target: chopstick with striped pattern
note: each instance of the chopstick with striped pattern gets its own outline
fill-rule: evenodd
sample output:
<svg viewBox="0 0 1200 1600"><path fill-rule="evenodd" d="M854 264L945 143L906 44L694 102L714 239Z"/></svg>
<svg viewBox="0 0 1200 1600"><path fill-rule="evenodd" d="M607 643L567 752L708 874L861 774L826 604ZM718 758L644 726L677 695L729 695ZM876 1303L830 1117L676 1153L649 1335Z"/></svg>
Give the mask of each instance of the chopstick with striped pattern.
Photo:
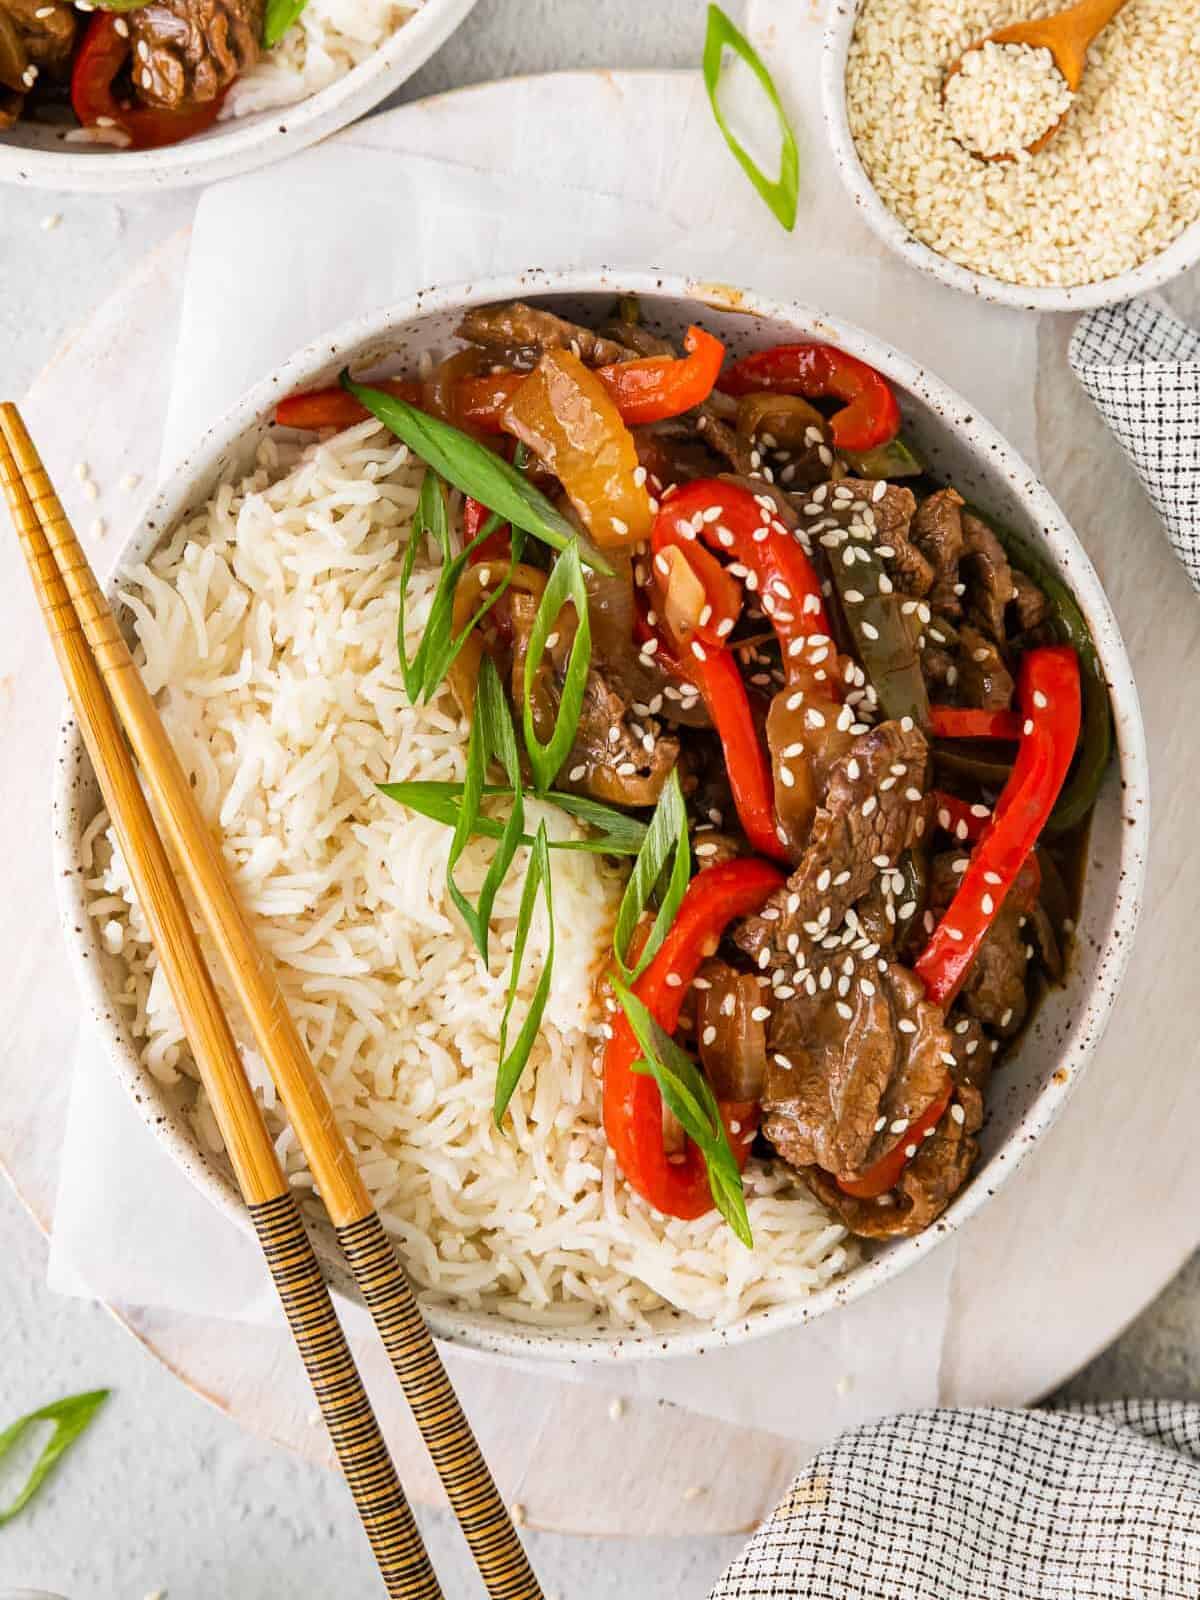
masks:
<svg viewBox="0 0 1200 1600"><path fill-rule="evenodd" d="M440 1600L441 1591L343 1333L291 1191L249 1082L110 700L8 444L0 434L0 475L62 675L68 688L101 791L244 1198L389 1595L408 1600Z"/></svg>
<svg viewBox="0 0 1200 1600"><path fill-rule="evenodd" d="M259 946L232 889L217 841L205 820L115 618L103 596L15 406L0 406L0 425L29 489L43 530L91 650L150 789L169 842L178 858L286 1109L344 1253L364 1297L473 1554L491 1600L541 1600L541 1592L514 1527L451 1384L390 1239L386 1235L282 994L272 963Z"/></svg>

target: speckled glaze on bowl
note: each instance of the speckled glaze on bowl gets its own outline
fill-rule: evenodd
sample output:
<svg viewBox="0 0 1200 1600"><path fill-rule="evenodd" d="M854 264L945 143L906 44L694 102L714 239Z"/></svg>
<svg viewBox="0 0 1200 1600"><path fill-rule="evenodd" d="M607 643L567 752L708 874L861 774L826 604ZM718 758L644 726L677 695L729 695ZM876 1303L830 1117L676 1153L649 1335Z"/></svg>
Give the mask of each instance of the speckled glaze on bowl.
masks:
<svg viewBox="0 0 1200 1600"><path fill-rule="evenodd" d="M822 43L821 91L824 120L839 175L859 214L885 244L911 267L963 292L994 303L1034 311L1078 311L1121 302L1161 286L1200 262L1200 221L1189 225L1170 246L1131 270L1102 280L1074 287L1033 287L1009 282L959 265L918 240L880 198L861 162L849 126L844 88L847 63L855 22L863 0L829 0Z"/></svg>
<svg viewBox="0 0 1200 1600"><path fill-rule="evenodd" d="M182 143L155 150L127 151L64 141L62 128L29 122L0 135L0 181L56 190L106 194L178 188L236 176L295 153L347 126L399 88L432 54L471 11L477 0L425 0L423 7L357 67L323 89L294 104L225 121Z"/></svg>
<svg viewBox="0 0 1200 1600"><path fill-rule="evenodd" d="M119 569L144 559L183 516L206 501L222 479L242 473L267 429L277 399L298 389L329 383L343 365L411 367L424 350L445 351L464 307L519 297L537 299L570 316L604 315L617 294L638 293L651 320L678 337L690 321L700 320L737 355L774 343L809 338L833 342L883 371L897 388L907 430L934 472L1030 539L1073 590L1091 626L1111 689L1119 756L1105 784L1094 819L1078 940L1068 983L1050 994L992 1087L981 1161L972 1180L936 1225L921 1236L880 1246L845 1277L808 1298L757 1313L721 1329L663 1312L650 1334L597 1325L579 1333L534 1330L498 1315L424 1300L428 1319L436 1334L486 1352L560 1362L616 1362L703 1352L806 1323L868 1292L929 1252L986 1203L1054 1121L1102 1035L1127 965L1141 898L1149 825L1146 751L1137 693L1117 625L1090 561L1056 505L1026 464L970 404L912 360L857 329L797 303L777 303L728 286L660 275L598 271L532 272L501 280L430 290L390 310L354 320L302 351L256 387L208 432L179 467L122 553ZM216 1206L246 1232L250 1226L227 1169L200 1151L182 1115L181 1086L168 1091L141 1072L135 1043L113 999L121 986L121 964L105 952L86 908L80 852L81 832L99 807L95 783L76 729L64 722L54 793L55 852L63 923L83 992L113 1064L155 1136ZM315 1246L334 1280L353 1295L329 1228L315 1229Z"/></svg>

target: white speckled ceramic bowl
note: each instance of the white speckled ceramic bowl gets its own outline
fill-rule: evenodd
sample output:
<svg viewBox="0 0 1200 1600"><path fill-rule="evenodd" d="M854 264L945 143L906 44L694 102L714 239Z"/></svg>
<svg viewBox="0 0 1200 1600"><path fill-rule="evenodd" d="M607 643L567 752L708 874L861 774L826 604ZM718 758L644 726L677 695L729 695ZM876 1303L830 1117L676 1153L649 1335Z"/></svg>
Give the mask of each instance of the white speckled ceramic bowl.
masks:
<svg viewBox="0 0 1200 1600"><path fill-rule="evenodd" d="M921 1236L880 1246L843 1279L805 1300L772 1308L720 1330L663 1313L651 1335L598 1326L579 1334L539 1332L494 1314L427 1302L429 1322L439 1335L488 1351L560 1361L615 1361L694 1353L805 1323L878 1286L935 1247L983 1205L1034 1147L1058 1114L1101 1037L1125 971L1138 915L1148 840L1147 757L1136 690L1117 625L1089 559L1052 499L1020 457L969 404L912 360L857 329L799 304L773 302L729 287L663 276L599 271L543 273L425 292L391 310L359 319L303 350L256 387L208 432L178 469L123 552L121 566L143 560L188 511L206 500L224 477L241 475L268 428L276 400L294 391L329 383L347 362L360 369L386 360L411 367L423 351L444 352L464 307L519 297L538 299L571 316L596 319L620 293L639 294L650 320L677 337L697 317L736 354L783 341L812 338L837 344L885 372L898 391L907 430L933 471L1032 541L1073 590L1090 624L1111 688L1119 751L1095 813L1077 945L1067 983L1050 994L993 1084L981 1161L972 1180L937 1224ZM121 965L104 951L85 903L79 836L98 808L96 787L76 729L68 719L64 726L53 801L57 871L64 927L85 997L117 1072L155 1136L218 1208L248 1232L249 1224L228 1172L198 1149L181 1111L182 1086L167 1091L140 1071L135 1042L111 996L120 990ZM345 1286L332 1231L318 1229L315 1242L332 1275Z"/></svg>
<svg viewBox="0 0 1200 1600"><path fill-rule="evenodd" d="M203 134L159 150L129 151L65 141L65 128L27 121L0 135L0 181L56 190L103 193L175 188L233 177L295 153L353 122L399 88L437 49L473 8L476 0L425 0L425 4L366 60L326 88L292 105L220 122Z"/></svg>
<svg viewBox="0 0 1200 1600"><path fill-rule="evenodd" d="M1099 306L1115 304L1163 285L1200 262L1200 221L1192 224L1167 248L1131 270L1103 280L1074 287L1032 287L1011 283L957 264L918 240L883 202L866 173L851 134L846 108L845 77L849 49L861 0L828 0L821 61L821 92L825 124L840 177L861 216L886 245L912 267L966 293L991 302L1034 311L1080 311Z"/></svg>

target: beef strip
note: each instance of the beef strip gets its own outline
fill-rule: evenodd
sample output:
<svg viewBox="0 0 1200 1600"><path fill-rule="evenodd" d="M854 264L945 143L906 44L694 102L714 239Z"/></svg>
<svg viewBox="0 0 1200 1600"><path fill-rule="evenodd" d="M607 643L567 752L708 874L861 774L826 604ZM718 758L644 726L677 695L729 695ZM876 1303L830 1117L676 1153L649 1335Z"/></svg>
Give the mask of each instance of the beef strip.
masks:
<svg viewBox="0 0 1200 1600"><path fill-rule="evenodd" d="M874 1199L861 1199L845 1194L828 1174L811 1168L803 1175L813 1192L843 1223L851 1233L867 1238L883 1238L918 1234L934 1223L967 1179L978 1152L978 1143L965 1126L948 1114L943 1117L931 1137L922 1141L916 1156L905 1167L894 1190Z"/></svg>
<svg viewBox="0 0 1200 1600"><path fill-rule="evenodd" d="M1041 588L1026 574L1015 569L1011 572L1014 591L1012 612L1017 633L1029 633L1041 628L1049 621L1051 610L1049 602Z"/></svg>
<svg viewBox="0 0 1200 1600"><path fill-rule="evenodd" d="M960 570L966 585L966 605L969 619L996 643L1002 644L1006 641L1005 620L1006 608L1016 595L1011 568L1002 545L987 524L965 511L962 515L964 547Z"/></svg>
<svg viewBox="0 0 1200 1600"><path fill-rule="evenodd" d="M484 349L490 359L505 365L533 366L548 349L570 349L589 366L607 365L629 359L631 352L627 345L559 317L551 312L518 301L503 305L474 308L466 314L457 331L460 338Z"/></svg>
<svg viewBox="0 0 1200 1600"><path fill-rule="evenodd" d="M77 26L77 15L72 6L53 0L0 0L0 130L14 126L24 110L26 93L40 75L64 78L69 71Z"/></svg>
<svg viewBox="0 0 1200 1600"><path fill-rule="evenodd" d="M925 1001L922 983L907 969L858 951L819 952L810 955L809 968L817 982L784 999L764 990L772 1014L767 1026L768 1065L763 1097L764 1133L787 1162L799 1168L814 1166L847 1177L861 1173L895 1146L905 1129L944 1089L951 1043L939 1008Z"/></svg>
<svg viewBox="0 0 1200 1600"><path fill-rule="evenodd" d="M847 911L872 887L884 863L889 867L924 834L926 823L929 750L922 731L890 720L856 736L848 752L834 764L802 858L785 886L770 897L762 913L742 921L733 937L740 948L764 969L794 965L794 950L824 930L835 931L846 918Z"/></svg>
<svg viewBox="0 0 1200 1600"><path fill-rule="evenodd" d="M752 458L755 452L752 442L737 431L731 423L720 416L710 402L706 401L698 408L695 426L707 448L731 468L738 476L749 477L755 469Z"/></svg>
<svg viewBox="0 0 1200 1600"><path fill-rule="evenodd" d="M127 14L134 63L133 78L138 97L148 105L173 111L213 101L260 56L265 0L155 0Z"/></svg>
<svg viewBox="0 0 1200 1600"><path fill-rule="evenodd" d="M959 583L959 563L964 549L964 539L961 509L964 503L960 495L951 487L931 494L918 508L913 523L912 538L930 565L933 577L928 597L932 611L953 621L962 615L962 602L957 590Z"/></svg>
<svg viewBox="0 0 1200 1600"><path fill-rule="evenodd" d="M962 1010L1002 1037L1010 1037L1020 1029L1028 1009L1027 981L1029 961L1027 923L1037 908L1039 877L1036 861L1031 858L1024 864L984 938L960 992ZM962 873L955 866L968 860L963 851L951 850L935 856L931 873L929 909L939 921L955 894Z"/></svg>
<svg viewBox="0 0 1200 1600"><path fill-rule="evenodd" d="M595 660L588 672L575 740L557 779L559 788L584 793L609 804L637 807L653 806L679 756L679 740L660 732L653 719L639 717ZM574 635L573 614L565 609L557 621L553 646L548 644L533 680L535 730L543 742L549 738ZM523 703L525 665L529 636L538 607L538 597L512 591L510 609L513 631L511 678L513 701Z"/></svg>
<svg viewBox="0 0 1200 1600"><path fill-rule="evenodd" d="M1012 705L1014 690L1013 679L994 640L969 625L964 625L959 636L960 648L957 658L957 698L962 705L987 710L1005 710Z"/></svg>

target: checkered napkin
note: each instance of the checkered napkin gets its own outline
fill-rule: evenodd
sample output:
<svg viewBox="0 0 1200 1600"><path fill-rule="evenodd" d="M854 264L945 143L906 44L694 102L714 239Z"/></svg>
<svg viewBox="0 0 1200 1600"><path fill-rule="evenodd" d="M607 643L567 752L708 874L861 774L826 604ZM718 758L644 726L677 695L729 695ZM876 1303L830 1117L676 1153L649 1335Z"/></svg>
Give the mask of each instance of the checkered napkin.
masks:
<svg viewBox="0 0 1200 1600"><path fill-rule="evenodd" d="M849 1432L817 1456L713 1591L710 1600L997 1600L1195 1600L1200 1594L1200 1405L1130 1401L1103 1406L1054 1411L942 1410L898 1415Z"/></svg>
<svg viewBox="0 0 1200 1600"><path fill-rule="evenodd" d="M1200 591L1200 333L1179 320L1163 304L1143 298L1099 309L1082 316L1072 338L1069 353L1071 367L1131 459L1163 521L1172 547L1187 569L1194 588Z"/></svg>

